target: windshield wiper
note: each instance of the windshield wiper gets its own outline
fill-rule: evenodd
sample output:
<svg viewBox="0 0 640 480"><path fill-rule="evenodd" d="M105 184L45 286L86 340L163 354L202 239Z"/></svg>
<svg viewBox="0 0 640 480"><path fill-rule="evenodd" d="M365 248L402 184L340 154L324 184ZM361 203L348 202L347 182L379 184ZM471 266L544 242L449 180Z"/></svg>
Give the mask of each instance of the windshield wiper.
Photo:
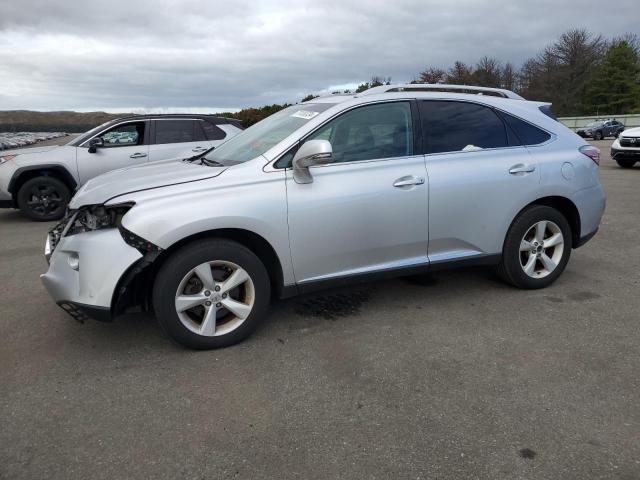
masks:
<svg viewBox="0 0 640 480"><path fill-rule="evenodd" d="M201 164L203 164L209 166L224 166L222 163L212 160L205 158L207 157L203 157L199 160L201 160Z"/></svg>
<svg viewBox="0 0 640 480"><path fill-rule="evenodd" d="M182 161L187 162L192 162L199 159L203 158L205 155L209 153L215 149L215 147L212 147L207 150L203 152L197 153L196 155L182 159Z"/></svg>

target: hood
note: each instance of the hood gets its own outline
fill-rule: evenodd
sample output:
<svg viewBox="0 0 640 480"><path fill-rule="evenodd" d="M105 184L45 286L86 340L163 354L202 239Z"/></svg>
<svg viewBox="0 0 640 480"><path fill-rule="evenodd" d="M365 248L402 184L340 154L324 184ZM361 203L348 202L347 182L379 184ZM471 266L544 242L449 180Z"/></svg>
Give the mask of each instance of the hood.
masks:
<svg viewBox="0 0 640 480"><path fill-rule="evenodd" d="M630 137L640 137L640 127L633 127L635 128L630 128L626 129L620 133L621 136Z"/></svg>
<svg viewBox="0 0 640 480"><path fill-rule="evenodd" d="M102 204L114 197L134 192L159 188L167 186L203 180L220 175L227 167L211 167L197 163L175 161L171 162L156 162L112 171L98 176L85 183L77 192L69 204L72 210L84 205Z"/></svg>
<svg viewBox="0 0 640 480"><path fill-rule="evenodd" d="M0 150L0 156L11 155L16 155L33 154L49 152L56 149L62 148L64 146L53 145L55 146L45 146L25 148L6 150Z"/></svg>

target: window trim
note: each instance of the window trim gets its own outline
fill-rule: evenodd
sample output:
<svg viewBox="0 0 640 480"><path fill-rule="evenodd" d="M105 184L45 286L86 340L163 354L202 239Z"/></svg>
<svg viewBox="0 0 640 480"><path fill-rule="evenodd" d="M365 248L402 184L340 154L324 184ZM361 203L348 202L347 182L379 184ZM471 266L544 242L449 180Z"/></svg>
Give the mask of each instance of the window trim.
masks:
<svg viewBox="0 0 640 480"><path fill-rule="evenodd" d="M143 140L143 143L136 145L124 145L121 147L115 147L120 148L127 146L138 146L149 145L149 139L151 131L150 126L149 119L130 120L132 119L111 125L97 133L75 148L89 148L89 143L92 139L100 136L116 127L123 125L142 122L144 123L145 133ZM113 146L108 148L114 148Z"/></svg>
<svg viewBox="0 0 640 480"><path fill-rule="evenodd" d="M415 98L399 99L394 98L357 104L338 112L334 115L327 119L303 137L298 140L272 161L265 165L263 170L269 172L286 170L290 170L292 166L275 166L282 158L293 150L299 148L301 144L305 142L307 138L313 135L327 124L342 115L355 109L379 104L394 103L409 103L411 117L413 141L413 151L412 155L401 157L389 157L361 160L357 160L346 162L329 163L321 166L326 167L337 165L349 165L358 163L386 161L398 158L410 158L421 155L423 139L421 133L421 125L417 122L418 112L417 102Z"/></svg>

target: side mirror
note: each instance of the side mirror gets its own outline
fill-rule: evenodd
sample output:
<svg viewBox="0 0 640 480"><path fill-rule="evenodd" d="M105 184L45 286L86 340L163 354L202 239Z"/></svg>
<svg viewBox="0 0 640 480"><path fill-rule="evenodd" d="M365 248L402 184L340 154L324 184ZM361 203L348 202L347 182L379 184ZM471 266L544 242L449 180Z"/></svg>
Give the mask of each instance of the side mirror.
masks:
<svg viewBox="0 0 640 480"><path fill-rule="evenodd" d="M89 153L96 153L98 147L103 147L104 145L104 141L102 137L94 137L96 138L92 138L89 142L89 150L88 148Z"/></svg>
<svg viewBox="0 0 640 480"><path fill-rule="evenodd" d="M313 183L313 178L309 170L310 166L327 164L332 161L332 146L330 142L326 140L310 140L301 145L294 157L292 161L294 179L297 183L304 184Z"/></svg>

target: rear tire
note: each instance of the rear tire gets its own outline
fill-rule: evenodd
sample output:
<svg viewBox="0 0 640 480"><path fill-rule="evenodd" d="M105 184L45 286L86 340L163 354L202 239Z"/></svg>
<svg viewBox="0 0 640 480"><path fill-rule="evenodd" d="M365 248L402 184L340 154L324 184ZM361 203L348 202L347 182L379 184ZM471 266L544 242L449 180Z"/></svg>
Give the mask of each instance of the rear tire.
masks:
<svg viewBox="0 0 640 480"><path fill-rule="evenodd" d="M571 229L567 220L559 211L551 207L539 205L534 205L524 210L513 222L505 238L501 262L498 267L498 272L505 281L519 288L526 289L537 289L546 287L553 283L562 273L565 268L570 256L572 245Z"/></svg>
<svg viewBox="0 0 640 480"><path fill-rule="evenodd" d="M209 349L225 347L240 342L256 330L266 315L270 299L270 279L262 262L251 250L236 242L224 239L200 240L184 246L170 257L161 268L156 277L153 290L153 306L160 325L170 338L184 346L195 349Z"/></svg>
<svg viewBox="0 0 640 480"><path fill-rule="evenodd" d="M637 160L623 159L617 159L616 162L620 167L625 168L631 168L635 165L636 161Z"/></svg>
<svg viewBox="0 0 640 480"><path fill-rule="evenodd" d="M17 204L20 210L31 219L38 221L48 221L57 220L63 217L65 213L67 205L70 199L70 189L60 180L51 176L39 176L26 181L19 189L17 195Z"/></svg>

